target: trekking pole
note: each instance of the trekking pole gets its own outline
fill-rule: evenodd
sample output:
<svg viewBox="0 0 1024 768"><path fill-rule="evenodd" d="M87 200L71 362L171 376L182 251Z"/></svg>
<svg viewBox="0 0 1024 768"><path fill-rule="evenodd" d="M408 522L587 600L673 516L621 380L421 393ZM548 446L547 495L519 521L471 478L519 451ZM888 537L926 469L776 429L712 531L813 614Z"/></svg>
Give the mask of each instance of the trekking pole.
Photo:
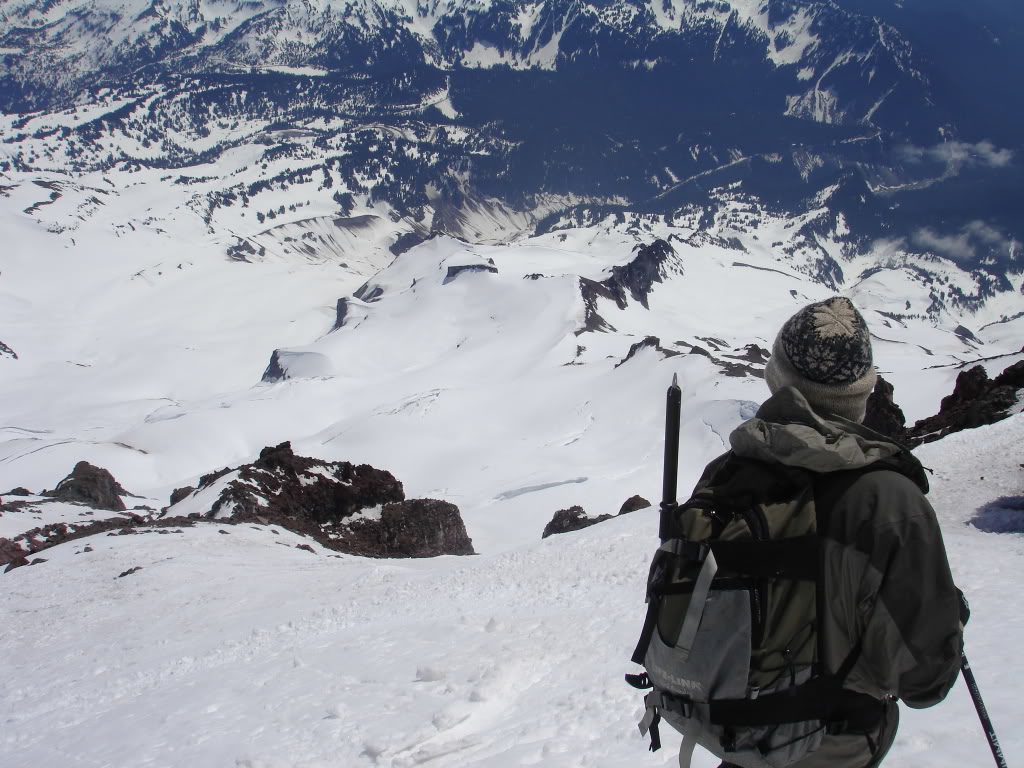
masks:
<svg viewBox="0 0 1024 768"><path fill-rule="evenodd" d="M966 655L962 653L961 658L961 670L991 749L996 763L999 768L1008 768L990 718L981 696L980 690Z"/></svg>
<svg viewBox="0 0 1024 768"><path fill-rule="evenodd" d="M672 516L677 506L677 483L679 452L679 440L681 416L681 389L678 382L678 375L674 373L672 382L667 391L665 445L663 476L663 492L660 506L659 537L663 543L671 536Z"/></svg>

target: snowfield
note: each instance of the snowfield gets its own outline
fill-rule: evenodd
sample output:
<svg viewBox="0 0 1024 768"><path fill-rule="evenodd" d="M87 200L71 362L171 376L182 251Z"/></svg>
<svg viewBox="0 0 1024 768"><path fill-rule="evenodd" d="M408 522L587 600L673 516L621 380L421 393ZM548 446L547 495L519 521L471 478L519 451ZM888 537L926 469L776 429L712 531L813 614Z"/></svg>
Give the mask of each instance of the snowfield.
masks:
<svg viewBox="0 0 1024 768"><path fill-rule="evenodd" d="M666 730L666 749L652 756L635 728L642 698L621 680L644 615L644 583L658 528L654 508L541 541L541 532L556 510L579 504L592 516L614 513L634 493L659 501L665 388L677 373L684 389L680 488L686 490L768 392L758 373L779 325L798 308L833 293L813 277L822 249L833 250L874 335L877 362L911 421L933 413L963 367L981 359L993 375L1021 358L1021 277L975 313L945 307L935 312L912 255L886 256L885 276L875 270L878 254L844 254L841 220L811 248L777 249L802 223L767 214L698 230L698 217L611 219L500 244L473 245L440 235L392 258L387 248L398 232L372 229L361 261L278 257L241 264L224 258L233 237L207 225L153 178L100 199L90 186L50 188L56 181L20 175L1 190L4 239L0 262L0 488L53 489L80 459L105 468L134 496L127 503L159 510L173 491L214 470L253 461L263 447L289 440L297 454L372 465L395 473L409 498L438 498L458 505L478 556L417 561L371 560L334 554L282 529L217 522L76 540L39 553L45 561L0 575L0 644L7 680L0 695L0 766L189 767L601 767L674 765L677 740ZM1015 730L1023 672L1013 658L1024 642L1020 533L989 533L966 523L980 512L987 529L1012 517L1024 490L1020 451L1024 414L920 448L956 577L973 604L967 647L1010 762L1024 757L1024 735ZM959 684L944 704L925 713L908 712L887 767L982 765L990 758L967 693ZM659 237L673 247L649 291L622 285L618 302L607 285ZM81 506L51 503L44 513L8 512L0 516L0 535L8 537L41 524L92 520ZM953 263L929 263L944 285L970 280ZM262 380L274 350L286 379ZM97 206L71 229L60 228L87 204Z"/></svg>
<svg viewBox="0 0 1024 768"><path fill-rule="evenodd" d="M5 724L0 759L4 766L420 766L674 766L678 736L665 728L665 750L651 755L634 725L641 699L622 679L644 613L643 594L648 559L656 543L657 512L650 508L578 532L530 542L497 554L425 561L375 561L296 549L302 538L265 527L208 525L126 536L97 536L45 551L47 562L3 575L1 639L8 682L0 696L0 716ZM923 462L934 469L931 497L942 525L954 574L973 605L966 646L1010 764L1024 754L1024 735L1016 727L1023 668L1011 660L1024 639L1020 578L1024 541L1021 535L984 533L966 522L994 499L1021 494L1022 469L1013 447L1024 439L1024 415L1002 423L947 438L918 451ZM903 711L900 733L886 766L984 766L990 757L966 688L959 682L945 702L927 711ZM717 761L698 751L696 766L715 766Z"/></svg>

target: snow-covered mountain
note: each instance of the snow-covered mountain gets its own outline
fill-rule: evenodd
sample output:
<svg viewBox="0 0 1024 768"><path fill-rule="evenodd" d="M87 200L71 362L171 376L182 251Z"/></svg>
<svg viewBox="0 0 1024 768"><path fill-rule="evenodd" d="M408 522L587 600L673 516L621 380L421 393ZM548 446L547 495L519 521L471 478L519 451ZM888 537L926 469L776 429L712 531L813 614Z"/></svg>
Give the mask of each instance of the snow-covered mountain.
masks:
<svg viewBox="0 0 1024 768"><path fill-rule="evenodd" d="M408 0L360 0L343 4L289 0L274 2L172 2L140 0L67 0L63 2L14 2L5 2L2 39L8 54L8 77L31 93L38 84L65 94L95 82L97 73L124 77L145 66L199 70L276 66L353 73L384 67L408 71L422 65L441 68L510 66L515 69L549 69L595 64L626 64L651 69L710 55L711 61L766 60L804 85L788 105L792 114L810 116L823 122L870 121L891 95L896 103L913 97L925 106L926 77L915 67L909 46L895 28L869 16L850 13L835 3L774 3L745 0L723 2L614 0L600 3L571 0L528 2L523 0L420 2ZM844 80L866 80L879 99L854 107L867 93L839 95ZM844 49L842 56L833 56L838 44Z"/></svg>
<svg viewBox="0 0 1024 768"><path fill-rule="evenodd" d="M178 489L176 515L201 510L268 447L289 443L313 468L294 481L314 485L326 462L370 464L400 477L406 497L456 504L477 557L408 564L338 555L291 531L250 519L93 534L46 550L39 563L0 575L0 649L12 672L0 698L0 765L465 766L666 764L631 736L637 701L619 679L637 628L655 520L646 512L540 542L552 513L578 504L591 516L613 514L634 493L655 500L660 486L664 389L675 373L684 384L682 489L768 393L760 374L779 324L802 304L843 292L868 318L878 365L910 422L934 414L962 370L980 363L993 375L1024 358L1024 258L1020 8L997 0L978 0L967 15L955 0L618 0L484 1L0 0L0 495L0 538L36 527L107 520L111 512L41 497L83 459L113 472L140 519L156 519ZM956 576L975 606L970 649L998 725L1015 721L1017 673L999 662L1023 639L1013 585L1020 535L996 535L990 518L1014 517L1020 496L1020 416L922 447ZM936 711L908 717L890 762L956 767L986 758L965 692ZM1000 730L1008 754L1023 749L1019 735ZM7 489L29 489L13 507Z"/></svg>
<svg viewBox="0 0 1024 768"><path fill-rule="evenodd" d="M335 238L334 231L271 231L285 208L309 201L300 218L349 217L360 204L387 203L421 235L437 230L472 239L532 232L535 222L581 202L666 214L736 181L769 208L801 213L825 189L842 188L831 200L858 238L903 240L909 249L984 265L995 278L1020 267L1020 131L1004 131L963 95L985 91L972 61L998 62L1016 39L1013 10L1000 38L971 35L1000 17L985 4L963 25L964 39L951 56L938 56L934 40L947 41L946 26L930 38L919 34L915 3L748 0L584 3L577 0L413 3L405 0L366 0L344 4L297 2L5 2L0 5L0 173L93 173L95 179L152 168L189 194L190 206L219 236L223 208L252 208L241 234L256 251L288 249L289 238ZM1007 124L1017 124L1017 91L1009 87L999 113Z"/></svg>
<svg viewBox="0 0 1024 768"><path fill-rule="evenodd" d="M51 488L81 458L108 469L132 492L159 499L215 469L249 461L264 447L290 440L298 453L383 467L401 477L410 496L452 499L462 508L474 542L494 545L473 523L498 517L517 529L571 503L605 501L626 484L634 493L655 483L660 391L673 370L687 383L688 427L703 459L722 446L722 434L766 392L751 344L765 351L781 322L799 306L841 290L863 306L875 335L878 363L911 421L934 413L964 363L987 359L1001 371L1021 350L1021 275L1010 275L1010 289L988 294L985 281L951 262L875 249L863 255L847 241L848 231L826 206L797 218L765 216L757 207L730 198L668 218L649 215L548 220L545 233L506 244L474 245L440 234L394 257L384 246L349 260L282 253L233 262L195 214L164 218L174 229L146 226L141 214L158 200L141 194L104 205L102 191L63 190L68 193L31 215L10 217L0 316L4 342L18 357L2 356L0 485ZM88 193L98 212L58 238L38 225L36 216L66 218L71 203ZM28 183L7 192L21 207L50 195L51 189ZM401 225L382 212L366 228L394 235ZM546 505L516 489L551 485ZM621 466L616 472L595 471L613 455ZM139 217L127 216L126 202L138 206Z"/></svg>
<svg viewBox="0 0 1024 768"><path fill-rule="evenodd" d="M683 355L696 381L714 382L725 372L737 401L759 400L754 347L766 348L778 323L804 301L839 291L861 300L879 340L881 365L899 388L913 383L912 418L931 415L961 363L1019 353L1023 313L1020 148L988 139L947 94L948 74L902 30L917 4L744 1L481 3L256 3L6 2L0 3L0 207L6 244L0 268L0 350L4 477L12 484L52 485L81 457L112 469L121 481L159 497L220 465L236 465L287 439L313 455L353 459L337 436L355 433L357 450L411 479L421 493L457 486L478 439L437 449L443 414L507 415L494 440L531 418L527 391L565 413L577 413L569 397L637 369ZM469 514L510 490L545 483L505 471L581 432L576 420L549 419L553 433L533 438L479 490ZM649 395L620 385L601 407L610 415ZM394 429L420 412L439 420L417 440ZM580 445L547 467L587 464ZM960 50L995 48L1003 43L986 37ZM982 3L976 25L994 12Z"/></svg>

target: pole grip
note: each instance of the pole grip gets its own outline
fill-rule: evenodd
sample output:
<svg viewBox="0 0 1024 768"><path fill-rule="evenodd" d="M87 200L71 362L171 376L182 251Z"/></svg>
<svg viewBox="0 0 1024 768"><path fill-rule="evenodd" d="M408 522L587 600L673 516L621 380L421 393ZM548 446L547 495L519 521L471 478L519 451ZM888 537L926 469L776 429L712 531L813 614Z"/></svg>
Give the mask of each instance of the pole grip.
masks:
<svg viewBox="0 0 1024 768"><path fill-rule="evenodd" d="M679 454L679 443L681 416L681 389L678 382L678 377L674 373L672 382L667 391L666 400L666 417L663 474L663 489L660 510L659 539L663 542L671 537L672 516L677 506L677 485Z"/></svg>

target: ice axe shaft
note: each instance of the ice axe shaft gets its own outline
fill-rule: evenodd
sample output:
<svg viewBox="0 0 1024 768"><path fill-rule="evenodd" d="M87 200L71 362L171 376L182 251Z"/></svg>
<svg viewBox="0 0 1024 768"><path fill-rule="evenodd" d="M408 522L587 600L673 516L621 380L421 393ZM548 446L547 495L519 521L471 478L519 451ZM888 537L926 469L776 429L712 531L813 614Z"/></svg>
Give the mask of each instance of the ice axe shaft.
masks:
<svg viewBox="0 0 1024 768"><path fill-rule="evenodd" d="M983 700L976 680L966 655L962 653L961 658L961 671L970 694L996 763L999 768L1008 768L997 737Z"/></svg>
<svg viewBox="0 0 1024 768"><path fill-rule="evenodd" d="M663 490L660 508L659 537L663 543L671 536L672 518L677 506L677 485L679 454L679 442L681 415L681 389L678 382L678 375L674 373L672 382L667 391L664 465L663 470Z"/></svg>

